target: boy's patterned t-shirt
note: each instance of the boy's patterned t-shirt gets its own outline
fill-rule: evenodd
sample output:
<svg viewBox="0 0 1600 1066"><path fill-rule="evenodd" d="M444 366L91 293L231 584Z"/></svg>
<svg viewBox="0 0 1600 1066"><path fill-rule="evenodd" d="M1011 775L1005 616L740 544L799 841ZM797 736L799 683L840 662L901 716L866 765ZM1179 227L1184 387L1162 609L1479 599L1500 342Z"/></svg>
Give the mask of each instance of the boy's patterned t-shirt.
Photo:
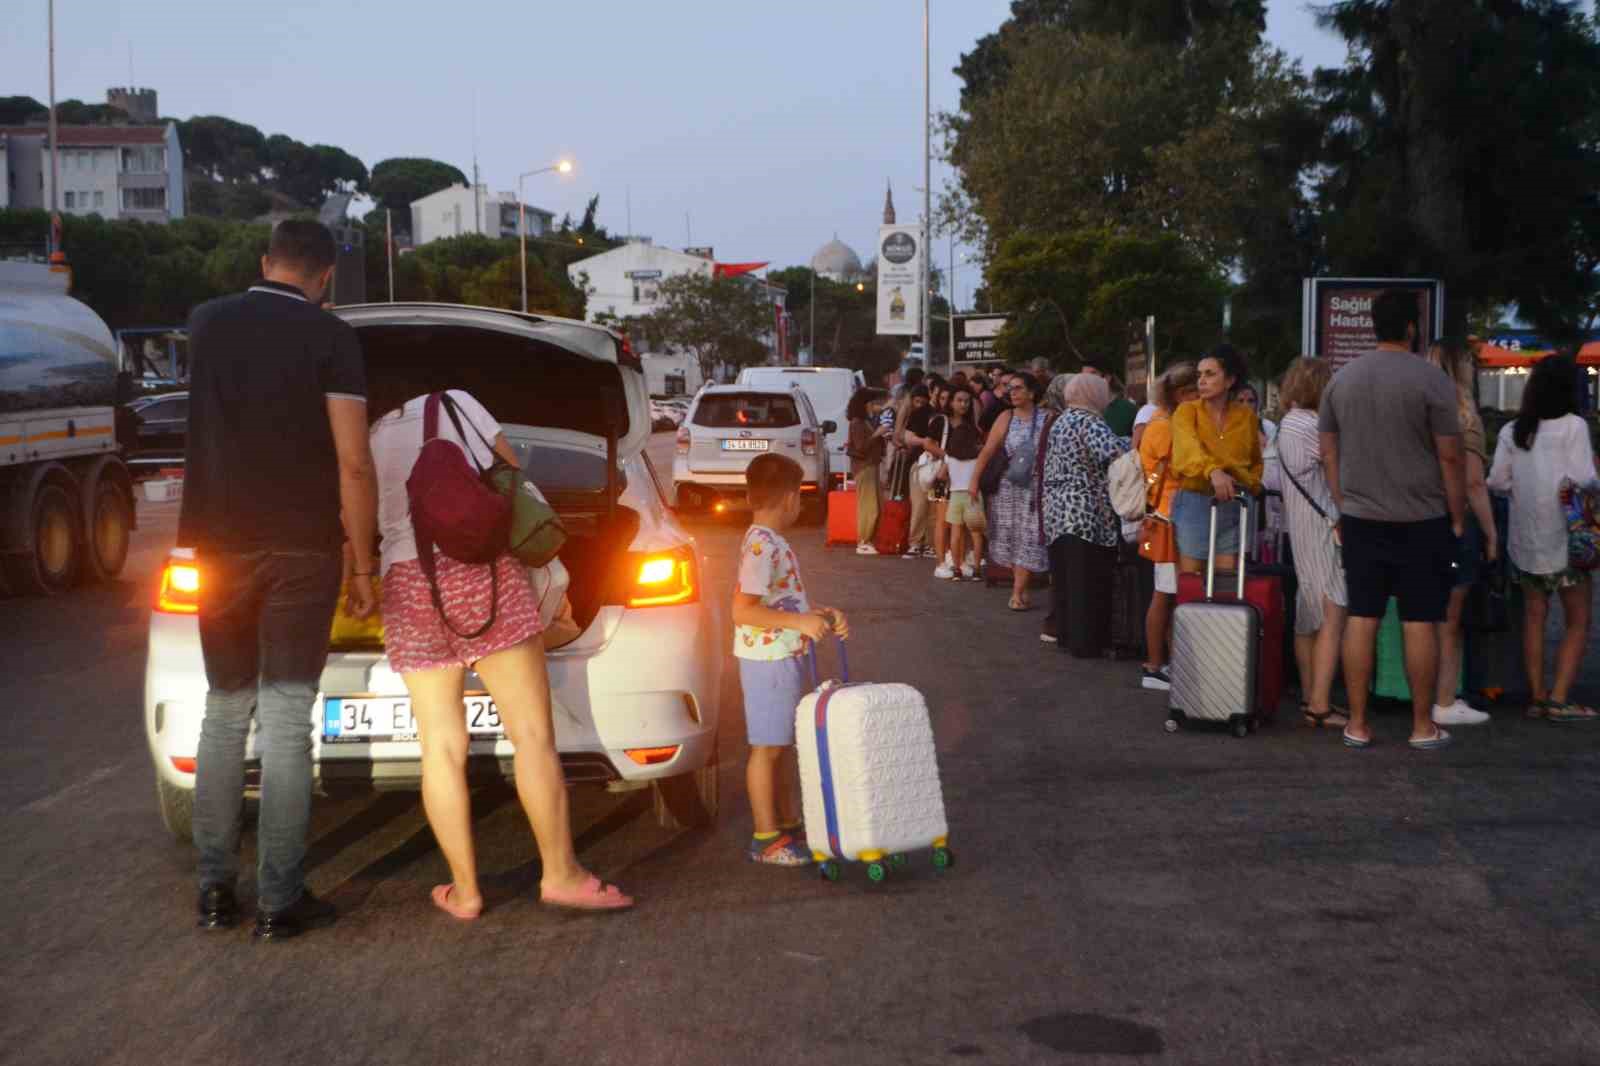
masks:
<svg viewBox="0 0 1600 1066"><path fill-rule="evenodd" d="M738 592L760 597L761 606L797 613L808 612L810 608L793 550L782 536L767 527L752 525L741 543L737 588ZM798 630L735 625L734 653L737 658L762 661L782 660L803 654L807 638Z"/></svg>

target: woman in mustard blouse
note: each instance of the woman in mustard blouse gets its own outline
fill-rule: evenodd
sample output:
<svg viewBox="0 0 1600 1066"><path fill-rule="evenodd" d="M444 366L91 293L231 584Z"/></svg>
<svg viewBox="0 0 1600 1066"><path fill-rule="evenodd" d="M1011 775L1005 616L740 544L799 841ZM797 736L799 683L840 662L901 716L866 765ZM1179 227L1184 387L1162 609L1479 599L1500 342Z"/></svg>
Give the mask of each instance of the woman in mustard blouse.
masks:
<svg viewBox="0 0 1600 1066"><path fill-rule="evenodd" d="M1251 406L1233 401L1234 390L1245 381L1243 360L1231 345L1222 345L1198 363L1198 399L1180 405L1172 416L1172 473L1182 480L1173 501L1171 516L1176 533L1180 572L1203 572L1208 551L1212 499L1229 506L1218 508L1217 568L1232 569L1239 553L1239 507L1233 502L1239 495L1259 493L1263 472L1260 420Z"/></svg>

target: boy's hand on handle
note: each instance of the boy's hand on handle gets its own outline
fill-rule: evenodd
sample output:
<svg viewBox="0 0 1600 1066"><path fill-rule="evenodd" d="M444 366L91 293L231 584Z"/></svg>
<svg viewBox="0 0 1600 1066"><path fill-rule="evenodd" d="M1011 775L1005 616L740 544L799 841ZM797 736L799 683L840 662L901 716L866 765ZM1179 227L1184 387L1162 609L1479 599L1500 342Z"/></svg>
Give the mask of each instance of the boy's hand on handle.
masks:
<svg viewBox="0 0 1600 1066"><path fill-rule="evenodd" d="M815 612L828 623L828 631L841 640L849 639L850 631L848 621L844 613L838 609L827 607L817 607Z"/></svg>
<svg viewBox="0 0 1600 1066"><path fill-rule="evenodd" d="M829 633L828 621L817 612L808 612L796 615L792 626L813 642L818 642Z"/></svg>

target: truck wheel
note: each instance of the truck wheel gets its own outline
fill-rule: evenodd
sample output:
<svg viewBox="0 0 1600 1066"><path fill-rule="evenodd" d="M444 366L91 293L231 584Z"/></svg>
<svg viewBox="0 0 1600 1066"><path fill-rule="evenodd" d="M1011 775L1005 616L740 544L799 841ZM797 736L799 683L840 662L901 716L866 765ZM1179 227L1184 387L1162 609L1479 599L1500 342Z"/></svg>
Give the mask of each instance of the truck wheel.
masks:
<svg viewBox="0 0 1600 1066"><path fill-rule="evenodd" d="M655 781L652 789L656 818L661 828L672 830L708 827L715 823L719 808L719 788L718 783L719 761L715 750L704 768Z"/></svg>
<svg viewBox="0 0 1600 1066"><path fill-rule="evenodd" d="M128 498L122 486L110 477L99 477L90 488L85 503L85 574L89 580L102 581L114 579L121 571L128 555L132 525L132 512Z"/></svg>
<svg viewBox="0 0 1600 1066"><path fill-rule="evenodd" d="M192 838L194 792L171 784L157 776L158 801L163 822L175 839L188 843Z"/></svg>
<svg viewBox="0 0 1600 1066"><path fill-rule="evenodd" d="M32 503L29 520L25 528L28 540L24 552L7 560L10 582L15 591L25 595L53 596L70 589L76 579L82 561L77 512L72 495L58 483L47 482L40 485Z"/></svg>

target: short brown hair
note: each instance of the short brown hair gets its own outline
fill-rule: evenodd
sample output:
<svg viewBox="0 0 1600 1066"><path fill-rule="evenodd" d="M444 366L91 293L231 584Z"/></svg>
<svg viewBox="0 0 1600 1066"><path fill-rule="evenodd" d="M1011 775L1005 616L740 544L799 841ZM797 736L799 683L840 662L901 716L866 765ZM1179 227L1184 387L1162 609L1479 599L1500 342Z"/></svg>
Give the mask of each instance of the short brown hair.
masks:
<svg viewBox="0 0 1600 1066"><path fill-rule="evenodd" d="M1332 370L1326 358L1299 357L1291 365L1284 378L1280 389L1279 400L1284 409L1297 408L1314 412L1319 409L1321 397L1332 376Z"/></svg>
<svg viewBox="0 0 1600 1066"><path fill-rule="evenodd" d="M781 505L790 494L799 492L803 479L803 472L798 463L788 457L772 453L766 453L755 458L747 469L746 475L748 500L751 507L756 510L771 509Z"/></svg>
<svg viewBox="0 0 1600 1066"><path fill-rule="evenodd" d="M308 219L285 219L276 225L271 234L267 255L274 262L295 268L309 275L314 275L333 266L336 261L336 248L332 232L319 221Z"/></svg>

